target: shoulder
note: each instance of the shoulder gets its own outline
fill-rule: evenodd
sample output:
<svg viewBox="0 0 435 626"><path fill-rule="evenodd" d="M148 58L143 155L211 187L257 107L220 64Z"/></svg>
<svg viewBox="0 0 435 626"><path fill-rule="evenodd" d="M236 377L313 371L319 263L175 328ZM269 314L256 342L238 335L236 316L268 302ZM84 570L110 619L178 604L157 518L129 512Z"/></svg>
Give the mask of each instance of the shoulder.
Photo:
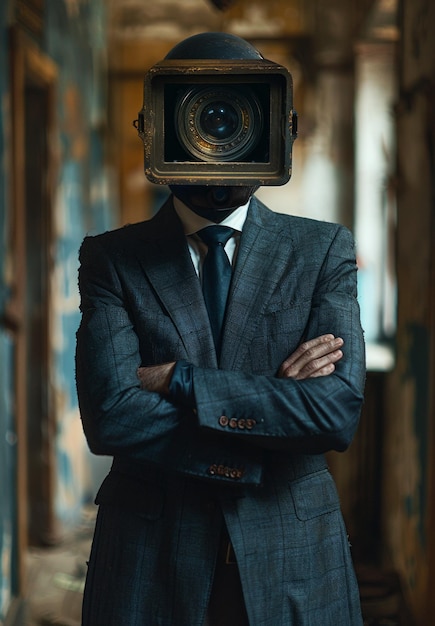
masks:
<svg viewBox="0 0 435 626"><path fill-rule="evenodd" d="M125 256L126 252L131 249L138 237L138 234L142 231L143 223L138 223L124 226L120 228L93 235L88 235L84 238L79 251L79 259L82 264L89 260L95 261L97 257L111 258L113 260L119 257Z"/></svg>
<svg viewBox="0 0 435 626"><path fill-rule="evenodd" d="M81 248L81 253L89 248L94 250L97 249L105 250L111 253L118 251L125 253L133 250L138 246L146 245L146 241L155 240L177 230L179 220L172 206L172 202L168 200L153 217L148 220L135 223L127 224L121 227L94 235L87 235L84 239Z"/></svg>
<svg viewBox="0 0 435 626"><path fill-rule="evenodd" d="M331 243L336 239L350 242L353 246L353 236L350 230L341 224L304 217L275 212L262 203L259 199L254 197L251 208L255 219L255 215L261 221L263 226L272 228L289 237L296 243L302 243L307 246L310 243Z"/></svg>
<svg viewBox="0 0 435 626"><path fill-rule="evenodd" d="M104 246L107 245L111 245L133 238L147 229L148 220L141 222L130 224L126 224L118 228L95 234L89 234L85 236L84 241L98 245Z"/></svg>

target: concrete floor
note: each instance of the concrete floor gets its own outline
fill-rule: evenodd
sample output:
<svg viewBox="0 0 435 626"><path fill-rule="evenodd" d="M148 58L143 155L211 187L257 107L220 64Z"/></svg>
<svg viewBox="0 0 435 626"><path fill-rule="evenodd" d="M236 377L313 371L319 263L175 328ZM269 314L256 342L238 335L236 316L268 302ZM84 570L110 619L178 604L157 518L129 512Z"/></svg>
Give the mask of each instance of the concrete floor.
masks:
<svg viewBox="0 0 435 626"><path fill-rule="evenodd" d="M82 522L79 527L69 534L58 546L47 548L31 548L28 555L28 580L26 610L26 626L81 626L81 609L86 571L86 562L89 556L96 514L96 507L84 510Z"/></svg>

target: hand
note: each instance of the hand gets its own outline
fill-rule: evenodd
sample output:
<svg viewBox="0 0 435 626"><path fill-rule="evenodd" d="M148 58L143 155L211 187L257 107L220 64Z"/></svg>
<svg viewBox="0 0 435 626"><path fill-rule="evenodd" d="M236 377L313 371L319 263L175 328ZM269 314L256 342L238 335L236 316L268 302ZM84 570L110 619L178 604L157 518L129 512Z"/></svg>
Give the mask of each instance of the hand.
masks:
<svg viewBox="0 0 435 626"><path fill-rule="evenodd" d="M143 367L138 368L137 373L139 379L141 383L141 388L149 391L159 393L163 395L169 395L169 386L175 364L175 362L171 362L159 365Z"/></svg>
<svg viewBox="0 0 435 626"><path fill-rule="evenodd" d="M278 372L278 378L293 378L297 380L304 380L304 379L330 375L335 369L335 363L341 359L343 354L340 349L344 342L342 338L330 334L326 334L302 343L281 365Z"/></svg>

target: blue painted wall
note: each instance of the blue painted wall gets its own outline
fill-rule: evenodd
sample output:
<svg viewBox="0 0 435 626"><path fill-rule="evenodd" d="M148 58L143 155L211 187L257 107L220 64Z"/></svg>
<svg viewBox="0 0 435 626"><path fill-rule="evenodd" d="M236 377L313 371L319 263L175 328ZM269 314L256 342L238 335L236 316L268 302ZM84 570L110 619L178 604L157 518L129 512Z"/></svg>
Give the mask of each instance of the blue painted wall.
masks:
<svg viewBox="0 0 435 626"><path fill-rule="evenodd" d="M83 502L93 498L95 487L94 474L104 470L88 453L81 426L75 388L74 363L75 335L79 322L77 276L79 248L85 234L101 232L117 225L117 211L110 192L110 171L105 163L104 138L106 127L106 12L104 0L82 0L76 3L65 0L46 0L44 5L43 36L39 46L42 52L53 60L58 69L56 129L57 171L54 193L54 272L50 279L52 286L51 311L53 322L51 341L52 380L47 381L52 391L57 428L56 433L57 484L55 510L61 526L67 527L78 520ZM8 298L7 261L9 225L14 210L8 200L8 172L10 168L10 94L8 36L8 20L13 19L12 2L2 1L0 5L0 356L0 624L5 619L13 597L17 591L17 558L14 534L16 530L16 474L15 470L16 444L13 388L14 338L6 328L3 315Z"/></svg>
<svg viewBox="0 0 435 626"><path fill-rule="evenodd" d="M14 480L15 474L16 438L14 427L12 390L13 386L12 372L13 358L13 349L12 338L4 327L3 320L8 293L5 271L6 261L7 220L10 209L7 203L8 181L7 134L9 126L8 53L7 23L8 3L3 1L0 5L0 624L5 617L11 598L16 592L17 583L16 572L16 539L15 535L16 525L15 487Z"/></svg>
<svg viewBox="0 0 435 626"><path fill-rule="evenodd" d="M58 425L57 446L58 475L56 509L59 518L65 525L77 521L83 501L93 498L94 493L93 475L98 461L91 458L87 450L82 433L75 388L74 365L75 335L79 322L77 282L78 250L85 234L104 231L114 226L116 220L115 209L110 197L109 171L105 163L104 142L107 114L106 87L106 17L104 0L96 0L74 3L56 0L45 0L45 52L58 66L57 103L57 122L59 131L60 165L58 173L55 221L56 236L55 261L56 270L53 306L55 314L55 326L53 340L54 378L52 382L55 392Z"/></svg>
<svg viewBox="0 0 435 626"><path fill-rule="evenodd" d="M17 590L16 516L16 509L14 479L16 464L16 437L14 429L12 399L12 384L13 346L9 335L1 329L0 334L0 483L1 487L0 504L0 556L1 562L0 579L0 625L5 617L10 600Z"/></svg>

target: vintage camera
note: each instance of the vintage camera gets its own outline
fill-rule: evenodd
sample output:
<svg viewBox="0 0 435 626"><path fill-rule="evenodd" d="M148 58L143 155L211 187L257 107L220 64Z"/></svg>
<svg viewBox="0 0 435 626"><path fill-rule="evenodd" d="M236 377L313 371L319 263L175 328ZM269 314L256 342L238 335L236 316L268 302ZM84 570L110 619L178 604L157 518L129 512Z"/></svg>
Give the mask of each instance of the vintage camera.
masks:
<svg viewBox="0 0 435 626"><path fill-rule="evenodd" d="M292 145L297 133L297 117L292 107L292 78L287 68L260 57L249 59L182 59L166 58L152 67L146 74L144 84L144 102L135 125L144 144L145 175L154 183L169 185L210 185L217 186L282 185L288 181L291 175Z"/></svg>

